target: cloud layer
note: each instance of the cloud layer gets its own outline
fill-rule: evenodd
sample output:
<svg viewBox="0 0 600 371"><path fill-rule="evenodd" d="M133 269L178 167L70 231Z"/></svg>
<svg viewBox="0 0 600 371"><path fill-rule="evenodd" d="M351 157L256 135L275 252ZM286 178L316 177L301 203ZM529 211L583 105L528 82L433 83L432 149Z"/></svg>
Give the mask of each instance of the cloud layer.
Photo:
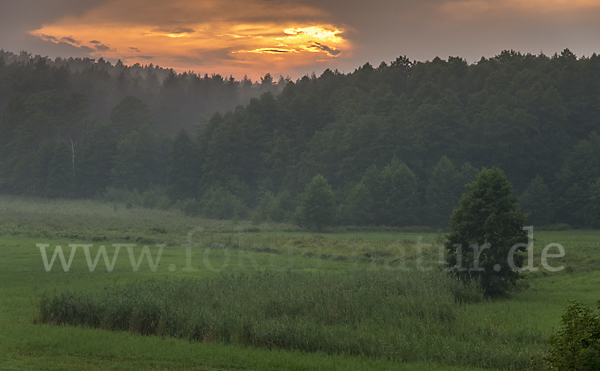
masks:
<svg viewBox="0 0 600 371"><path fill-rule="evenodd" d="M349 71L368 61L376 65L381 61L391 61L401 54L420 61L436 57L461 56L472 62L483 56L492 56L504 49L513 49L525 52L552 54L568 47L578 55L589 55L600 50L600 0L402 0L271 0L129 0L4 0L0 17L0 48L16 52L22 50L49 56L88 56L122 60L126 63L153 63L179 70L252 76L256 78L267 73L296 76L329 68Z"/></svg>

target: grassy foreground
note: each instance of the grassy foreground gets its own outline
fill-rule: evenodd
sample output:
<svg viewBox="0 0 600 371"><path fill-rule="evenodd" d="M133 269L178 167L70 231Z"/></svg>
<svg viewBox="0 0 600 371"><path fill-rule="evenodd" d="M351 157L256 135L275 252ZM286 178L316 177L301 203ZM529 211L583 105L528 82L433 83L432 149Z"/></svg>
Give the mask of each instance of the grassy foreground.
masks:
<svg viewBox="0 0 600 371"><path fill-rule="evenodd" d="M260 347L363 356L400 361L436 361L451 365L469 365L509 367L520 363L525 364L542 340L538 335L524 332L514 334L520 339L509 343L505 341L510 335L484 323L471 323L456 299L468 297L476 300L480 297L475 287L467 287L440 271L414 273L360 270L341 274L319 274L300 272L240 274L201 281L189 280L136 283L108 290L98 295L83 293L67 293L42 299L39 321L43 323L70 324L197 341L216 340Z"/></svg>
<svg viewBox="0 0 600 371"><path fill-rule="evenodd" d="M450 315L444 321L427 314L420 317L418 307L434 309L428 297L388 297L386 291L363 291L360 298L352 291L335 289L350 285L352 274L366 279L384 279L386 273L404 277L403 282L419 277L418 266L435 267L437 249L425 245L435 243L436 234L345 232L316 235L285 225L252 225L243 221L237 223L188 218L173 212L135 209L86 201L65 202L0 198L0 317L0 369L199 369L242 369L355 370L383 369L430 370L479 369L460 365L467 363L493 368L521 368L522 361L510 363L511 358L502 349L522 350L521 360L545 348L544 341L558 326L561 314L570 299L583 301L590 306L597 300L600 277L597 270L600 253L600 231L535 232L536 267L540 267L539 254L546 244L553 242L565 245L565 258L552 260L551 265L565 265L566 269L556 273L540 270L529 275L511 299L450 305L456 298L452 293L440 302ZM199 296L186 295L198 317L203 313L217 321L230 307L231 329L229 336L208 336L205 341L190 341L180 334L157 333L164 336L143 336L129 326L122 331L104 331L85 326L34 324L34 319L40 319L39 305L42 298L61 298L68 290L74 297L118 300L118 290L138 290L165 307L178 307L176 286L185 284L208 290L211 282L218 287ZM49 271L45 267L38 244L47 244L46 255L49 263L57 245L62 245L66 264L73 250L67 244L91 244L88 250L92 264L103 244L110 262L116 249L112 244L123 244L109 273L102 255L92 272L83 247L77 247L67 273L58 255ZM281 341L292 332L279 326L304 323L313 325L321 345L313 349L255 342ZM358 352L325 347L352 345L351 336L339 336L344 330L363 335L363 342ZM244 319L269 320L271 327L246 332L248 341L243 341ZM313 296L313 313L309 309L310 284L332 294ZM374 315L366 316L351 304L363 300ZM462 347L474 361L456 363ZM339 315L345 311L349 314L329 324L327 313ZM380 309L370 297L390 303ZM405 336L404 341L390 341L394 336ZM159 243L166 244L158 260ZM417 308L403 308L411 300ZM153 290L163 291L169 295L157 296ZM400 318L408 331L401 332ZM148 245L146 256L142 256L144 245ZM345 300L343 295L353 295L351 300Z"/></svg>

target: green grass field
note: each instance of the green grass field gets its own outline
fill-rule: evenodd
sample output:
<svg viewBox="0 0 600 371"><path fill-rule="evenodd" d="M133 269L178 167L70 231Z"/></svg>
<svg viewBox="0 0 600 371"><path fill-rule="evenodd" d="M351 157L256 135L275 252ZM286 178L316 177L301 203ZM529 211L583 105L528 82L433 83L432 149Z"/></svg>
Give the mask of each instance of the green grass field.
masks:
<svg viewBox="0 0 600 371"><path fill-rule="evenodd" d="M459 304L453 310L456 330L447 333L428 332L437 343L422 342L423 358L400 363L397 357L345 353L330 347L315 351L303 351L247 344L230 339L219 338L195 341L169 336L142 336L133 331L111 331L82 326L39 324L40 299L68 292L100 295L118 285L173 282L210 282L234 275L255 277L265 271L283 275L291 271L298 275L287 283L274 281L272 285L287 284L292 291L294 283L311 282L310 277L355 274L359 272L387 272L419 275L418 267L435 267L438 251L435 245L440 236L435 234L380 232L346 232L340 229L321 234L308 233L290 225L267 224L255 226L245 221L233 222L190 218L173 211L148 210L87 201L55 201L0 197L0 369L92 369L305 370L386 370L474 370L480 368L456 365L451 355L454 349L471 349L473 362L490 369L500 364L491 355L501 356L503 351L543 352L545 339L558 328L561 315L570 300L582 301L591 307L600 297L600 231L534 232L534 251L536 272L528 273L510 299L490 300ZM105 247L110 265L116 248L113 244L121 244L113 269L108 273L103 257L99 257L95 270L91 273L83 246L75 248L69 271L65 272L60 257L55 257L51 270L47 271L38 244L45 244L48 266L57 245L61 246L67 266L72 251L68 244L88 244L90 262L94 262L101 245ZM542 269L539 259L542 249L550 243L559 243L565 247L565 257L550 260L550 266L566 266L561 272L552 273ZM430 323L414 320L412 329L401 335L409 336ZM243 290L258 302L263 292L275 286L253 293ZM140 258L145 245L152 259ZM506 354L503 368L510 368L510 354ZM244 299L237 307L247 305L251 313L250 299ZM161 248L156 244L164 244L158 265L156 259ZM381 339L389 335L379 325ZM307 295L311 290L303 290L293 295ZM516 362L512 368L518 369L523 363Z"/></svg>

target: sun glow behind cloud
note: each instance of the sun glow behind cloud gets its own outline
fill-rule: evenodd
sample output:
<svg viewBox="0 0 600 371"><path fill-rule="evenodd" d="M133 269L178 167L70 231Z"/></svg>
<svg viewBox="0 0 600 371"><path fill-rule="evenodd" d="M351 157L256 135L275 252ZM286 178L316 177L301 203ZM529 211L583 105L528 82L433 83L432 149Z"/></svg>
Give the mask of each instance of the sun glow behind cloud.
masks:
<svg viewBox="0 0 600 371"><path fill-rule="evenodd" d="M313 26L304 28L288 28L283 31L286 36L274 38L277 43L277 47L273 48L259 48L251 50L244 50L236 52L238 53L279 54L292 53L301 53L305 52L314 53L325 53L330 57L336 57L342 52L334 46L347 44L346 40L338 35L342 32L330 26Z"/></svg>
<svg viewBox="0 0 600 371"><path fill-rule="evenodd" d="M343 36L344 28L321 21L322 15L314 17L315 21L309 19L319 14L318 10L300 9L308 15L305 19L268 18L270 9L264 7L264 0L258 0L254 7L252 2L243 3L246 9L255 9L250 14L265 13L260 16L253 16L245 21L235 14L229 16L199 17L200 22L180 22L180 16L166 20L157 15L155 23L153 17L148 15L129 21L119 21L108 16L112 2L79 17L64 18L52 24L48 24L29 33L47 42L68 44L94 57L119 59L128 64L140 63L145 64L152 63L182 71L193 70L200 73L211 73L232 74L239 77L245 75L256 78L267 72L276 73L289 73L303 66L319 64L350 54L351 44ZM178 6L189 5L189 12L209 9L212 3L203 0L204 6L199 6L197 1L187 2L180 0Z"/></svg>

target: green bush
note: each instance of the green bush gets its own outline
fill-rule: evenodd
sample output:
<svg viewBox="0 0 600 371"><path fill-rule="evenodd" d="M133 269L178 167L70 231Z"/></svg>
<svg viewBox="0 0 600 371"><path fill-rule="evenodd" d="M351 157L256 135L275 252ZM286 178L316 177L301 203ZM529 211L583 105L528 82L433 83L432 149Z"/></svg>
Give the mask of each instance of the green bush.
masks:
<svg viewBox="0 0 600 371"><path fill-rule="evenodd" d="M550 337L549 343L550 347L548 356L544 358L542 362L535 360L531 363L534 369L541 363L541 370L587 371L600 370L600 319L593 311L582 303L572 301L562 317L562 329ZM597 303L600 314L600 299Z"/></svg>

